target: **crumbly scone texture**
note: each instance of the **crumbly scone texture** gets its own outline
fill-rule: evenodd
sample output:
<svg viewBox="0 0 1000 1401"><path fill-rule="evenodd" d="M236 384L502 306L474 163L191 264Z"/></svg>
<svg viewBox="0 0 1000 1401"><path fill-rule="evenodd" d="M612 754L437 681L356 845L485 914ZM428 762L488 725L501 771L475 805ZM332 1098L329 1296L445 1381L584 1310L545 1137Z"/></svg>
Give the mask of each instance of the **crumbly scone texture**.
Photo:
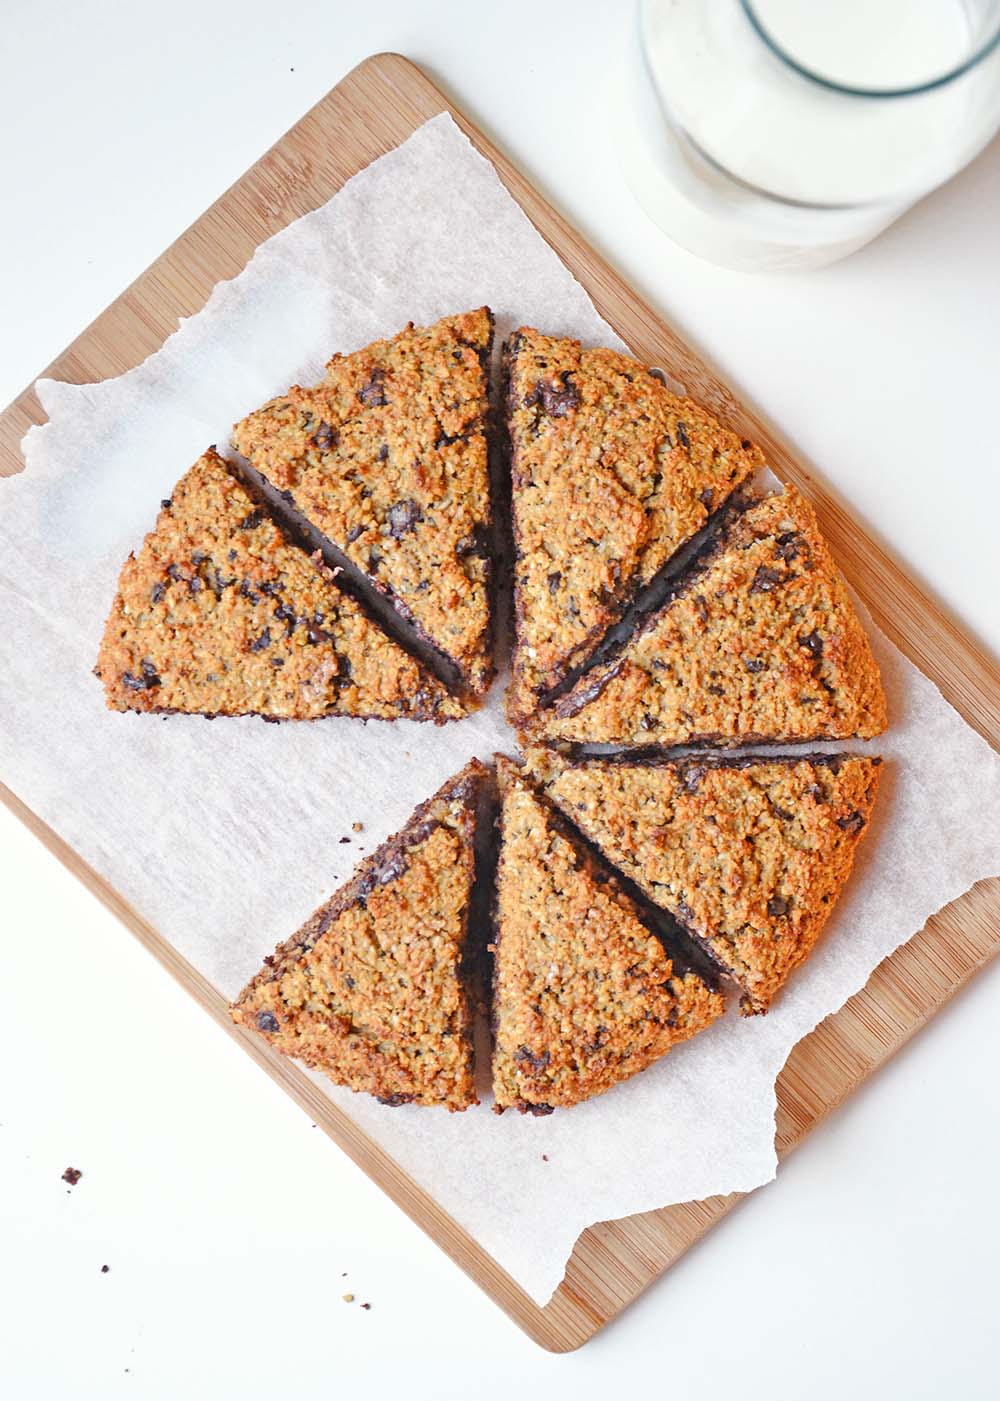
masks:
<svg viewBox="0 0 1000 1401"><path fill-rule="evenodd" d="M317 911L270 959L232 1004L233 1020L262 1034L276 1050L328 1075L335 1083L374 1095L387 1104L442 1105L455 1112L477 1103L474 1085L473 1027L475 942L483 933L470 927L470 906L475 875L474 845L477 805L489 772L475 759L415 812L405 828L358 867L352 879Z"/></svg>
<svg viewBox="0 0 1000 1401"><path fill-rule="evenodd" d="M817 756L797 761L666 761L638 764L599 760L570 765L545 752L531 756L546 793L623 873L695 935L743 989L743 1012L764 1012L786 979L810 954L851 872L857 846L869 822L879 782L881 760L855 756Z"/></svg>
<svg viewBox="0 0 1000 1401"><path fill-rule="evenodd" d="M429 641L454 662L471 692L483 694L491 678L490 560L492 523L487 447L488 363L493 331L493 315L486 307L440 320L428 328L409 326L391 340L377 341L356 353L333 356L322 382L312 387L295 386L237 424L232 432L235 447L366 576Z"/></svg>
<svg viewBox="0 0 1000 1401"><path fill-rule="evenodd" d="M501 801L501 846L497 879L495 921L493 1085L497 1112L509 1107L539 1115L589 1099L642 1070L676 1044L701 1030L724 1011L724 999L693 972L676 971L672 957L642 919L635 904L567 831L514 764L498 760Z"/></svg>
<svg viewBox="0 0 1000 1401"><path fill-rule="evenodd" d="M547 740L665 746L693 743L740 744L763 740L793 741L875 737L886 728L886 706L878 667L841 575L822 537L812 507L791 487L742 511L702 566L686 578L681 590L643 624L614 659L580 678L575 687L532 724L534 734Z"/></svg>
<svg viewBox="0 0 1000 1401"><path fill-rule="evenodd" d="M468 712L422 664L403 651L335 583L330 571L286 539L270 515L251 498L214 450L208 450L180 480L138 553L123 565L96 666L111 710L229 715L256 714L275 719L311 719L328 716L446 721Z"/></svg>
<svg viewBox="0 0 1000 1401"><path fill-rule="evenodd" d="M582 662L640 589L704 526L710 514L763 464L757 447L727 431L703 407L671 393L645 365L610 349L583 349L577 340L548 337L530 328L521 328L505 346L514 528L516 645L507 707L513 723L522 723L534 710L540 697Z"/></svg>

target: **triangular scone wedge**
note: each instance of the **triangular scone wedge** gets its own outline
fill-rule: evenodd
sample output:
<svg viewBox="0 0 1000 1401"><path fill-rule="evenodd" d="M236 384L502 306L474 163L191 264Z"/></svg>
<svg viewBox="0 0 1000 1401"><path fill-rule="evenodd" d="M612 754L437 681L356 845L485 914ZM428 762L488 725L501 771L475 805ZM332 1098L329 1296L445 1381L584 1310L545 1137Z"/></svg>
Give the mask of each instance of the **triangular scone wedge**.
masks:
<svg viewBox="0 0 1000 1401"><path fill-rule="evenodd" d="M477 696L487 690L492 675L490 585L492 523L487 448L488 363L493 331L493 315L486 307L421 327L411 325L390 340L377 341L356 353L333 356L320 383L310 388L295 386L237 424L232 432L235 447L422 635L457 667L467 688Z"/></svg>
<svg viewBox="0 0 1000 1401"><path fill-rule="evenodd" d="M763 1012L789 976L810 954L850 874L856 848L868 823L877 792L881 760L848 755L764 760L693 759L636 763L604 759L567 764L545 750L531 756L545 791L612 863L688 930L743 989L743 1012Z"/></svg>
<svg viewBox="0 0 1000 1401"><path fill-rule="evenodd" d="M489 795L490 772L475 759L416 810L405 827L359 866L351 880L330 898L265 964L232 1005L233 1020L262 1034L274 1049L326 1074L334 1083L377 1096L384 1104L442 1105L455 1112L477 1103L474 1082L473 1022L482 940L474 895L476 819Z"/></svg>
<svg viewBox="0 0 1000 1401"><path fill-rule="evenodd" d="M494 923L493 1078L496 1111L510 1107L541 1115L599 1094L647 1067L677 1043L700 1031L724 1011L724 998L702 977L669 952L645 920L639 908L510 761L498 760L501 799L500 846Z"/></svg>
<svg viewBox="0 0 1000 1401"><path fill-rule="evenodd" d="M539 697L559 684L573 668L583 663L636 595L705 524L709 517L763 464L759 449L724 429L706 410L671 393L654 373L634 359L607 349L583 349L577 340L552 338L524 327L505 346L508 429L511 442L516 641L508 709L512 723L521 724L536 708Z"/></svg>
<svg viewBox="0 0 1000 1401"><path fill-rule="evenodd" d="M257 714L269 719L311 719L328 716L446 721L468 712L421 663L400 648L336 585L330 572L286 538L270 516L247 493L214 450L207 451L180 481L163 504L155 528L123 567L96 664L111 710L226 715Z"/></svg>
<svg viewBox="0 0 1000 1401"><path fill-rule="evenodd" d="M878 666L841 576L822 537L812 508L792 487L741 512L701 564L684 577L671 598L644 623L611 660L594 668L532 725L534 735L550 740L646 746L703 743L731 746L758 741L806 741L874 737L886 728L886 707Z"/></svg>

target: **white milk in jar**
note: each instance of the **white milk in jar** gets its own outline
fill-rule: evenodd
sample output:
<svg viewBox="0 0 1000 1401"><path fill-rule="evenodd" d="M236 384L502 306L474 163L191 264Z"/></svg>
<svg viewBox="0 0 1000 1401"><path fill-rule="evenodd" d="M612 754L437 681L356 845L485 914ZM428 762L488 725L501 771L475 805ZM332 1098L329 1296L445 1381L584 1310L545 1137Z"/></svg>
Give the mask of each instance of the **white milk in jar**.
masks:
<svg viewBox="0 0 1000 1401"><path fill-rule="evenodd" d="M691 251L733 266L751 268L812 267L844 255L871 239L913 202L962 167L985 145L1000 124L1000 47L989 47L1000 29L1000 4L973 5L960 0L679 0L642 0L639 26L619 100L618 148L631 187L653 218Z"/></svg>

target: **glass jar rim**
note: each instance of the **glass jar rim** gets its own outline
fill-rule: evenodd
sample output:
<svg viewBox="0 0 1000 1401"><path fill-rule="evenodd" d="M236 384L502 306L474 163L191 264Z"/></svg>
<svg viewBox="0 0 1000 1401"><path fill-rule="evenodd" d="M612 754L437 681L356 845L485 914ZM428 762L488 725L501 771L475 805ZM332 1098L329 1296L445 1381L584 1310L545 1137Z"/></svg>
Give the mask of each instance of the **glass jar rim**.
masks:
<svg viewBox="0 0 1000 1401"><path fill-rule="evenodd" d="M920 83L895 87L874 87L845 84L823 75L796 60L770 33L757 15L751 0L740 0L741 7L758 37L779 60L800 75L829 91L851 96L875 99L887 99L919 95L944 86L973 69L1000 44L1000 23L989 37L964 60L940 75Z"/></svg>

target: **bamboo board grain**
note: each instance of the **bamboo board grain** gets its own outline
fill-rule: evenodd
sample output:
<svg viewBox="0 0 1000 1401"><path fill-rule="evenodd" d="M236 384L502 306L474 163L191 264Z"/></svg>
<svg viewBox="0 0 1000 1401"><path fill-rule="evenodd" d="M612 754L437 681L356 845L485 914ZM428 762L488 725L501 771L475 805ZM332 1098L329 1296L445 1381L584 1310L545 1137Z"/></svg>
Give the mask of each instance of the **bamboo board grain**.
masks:
<svg viewBox="0 0 1000 1401"><path fill-rule="evenodd" d="M182 317L201 309L216 281L238 274L260 242L330 198L351 175L408 137L426 119L447 109L588 292L601 314L642 360L665 367L736 432L760 441L774 470L809 493L840 564L885 632L937 685L968 722L1000 750L1000 672L964 633L929 600L753 411L740 404L704 361L610 268L419 69L397 54L368 58L314 107L141 276L43 374L81 384L120 374L157 350ZM615 1316L738 1202L737 1196L684 1204L593 1226L578 1239L562 1285L546 1308L539 1308L495 1261L345 1115L319 1094L309 1079L254 1036L231 1024L224 1001L208 982L12 792L0 785L0 798L128 927L214 1018L441 1247L539 1344L556 1352L579 1347ZM1000 947L1000 879L979 885L934 917L920 934L880 965L864 990L795 1047L778 1081L777 1144L780 1157L912 1036ZM27 428L45 417L30 387L0 416L0 476L21 471L19 444Z"/></svg>

